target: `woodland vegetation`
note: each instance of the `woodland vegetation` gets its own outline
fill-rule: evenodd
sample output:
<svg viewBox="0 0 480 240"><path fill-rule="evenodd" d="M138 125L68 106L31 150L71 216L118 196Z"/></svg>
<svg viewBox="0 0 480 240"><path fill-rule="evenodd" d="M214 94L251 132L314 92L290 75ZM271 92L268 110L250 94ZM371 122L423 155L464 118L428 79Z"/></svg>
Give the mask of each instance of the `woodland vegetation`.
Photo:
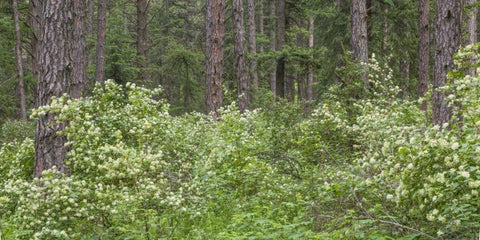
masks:
<svg viewBox="0 0 480 240"><path fill-rule="evenodd" d="M480 78L477 74L480 64L477 23L477 0L167 0L4 0L0 5L0 239L401 239L478 239L480 235Z"/></svg>

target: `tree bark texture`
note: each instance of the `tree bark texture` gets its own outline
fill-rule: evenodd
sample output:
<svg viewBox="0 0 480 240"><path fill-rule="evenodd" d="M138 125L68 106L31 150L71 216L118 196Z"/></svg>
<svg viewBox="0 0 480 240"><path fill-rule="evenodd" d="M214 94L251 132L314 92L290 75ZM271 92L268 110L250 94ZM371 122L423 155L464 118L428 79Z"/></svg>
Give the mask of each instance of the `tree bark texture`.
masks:
<svg viewBox="0 0 480 240"><path fill-rule="evenodd" d="M94 17L94 0L88 0L88 4L87 21L87 35L93 39L94 35L93 27L94 21L93 23ZM89 46L88 63L86 64L90 65L93 64L93 51L90 51L90 47L94 48L92 47L94 46Z"/></svg>
<svg viewBox="0 0 480 240"><path fill-rule="evenodd" d="M264 0L260 0L259 2L258 27L258 32L260 36L263 36L264 34ZM264 48L263 44L260 44L258 47L259 52L264 52Z"/></svg>
<svg viewBox="0 0 480 240"><path fill-rule="evenodd" d="M285 43L286 20L285 11L285 0L277 0L277 10L278 14L277 25L277 46L276 51L282 51ZM285 57L281 55L277 62L276 77L276 92L277 97L285 98Z"/></svg>
<svg viewBox="0 0 480 240"><path fill-rule="evenodd" d="M467 38L464 45L468 45L477 43L477 14L478 12L477 7L472 7L467 10L469 11L464 14L465 18L465 31L467 34ZM476 2L476 0L463 0L466 2L464 2L466 6L477 3ZM476 75L476 69L471 69L466 73L472 76Z"/></svg>
<svg viewBox="0 0 480 240"><path fill-rule="evenodd" d="M270 0L269 10L270 10L269 16L270 34L270 50L272 51L276 51L276 33L275 29L276 7L276 0ZM272 93L274 101L276 98L276 66L274 63L272 72L270 72L270 89Z"/></svg>
<svg viewBox="0 0 480 240"><path fill-rule="evenodd" d="M32 71L34 78L38 80L39 71L37 51L39 38L40 38L41 28L40 24L43 10L42 9L44 0L30 0L29 3L29 13L30 11L29 25L32 30L31 46L32 58Z"/></svg>
<svg viewBox="0 0 480 240"><path fill-rule="evenodd" d="M63 1L51 0L46 0L40 5L42 10L40 25L40 33L37 50L39 74L37 91L36 108L50 104L52 96L58 97L67 92L69 80L72 76L71 46L69 40L72 39L72 1L68 0ZM61 172L65 172L65 168L63 162L66 152L64 145L66 141L66 137L57 135L58 131L63 129L63 124L56 124L54 121L54 115L48 112L44 115L38 117L35 136L35 166L34 177L40 177L43 171L55 167Z"/></svg>
<svg viewBox="0 0 480 240"><path fill-rule="evenodd" d="M106 0L98 0L97 23L97 29L96 62L95 79L96 83L99 83L103 88L105 83L105 66L106 58L105 54L106 34Z"/></svg>
<svg viewBox="0 0 480 240"><path fill-rule="evenodd" d="M87 71L87 56L86 47L85 28L86 6L85 1L73 0L73 39L70 43L72 46L72 61L73 77L70 82L69 89L70 95L74 98L79 98L84 96L87 82L86 69Z"/></svg>
<svg viewBox="0 0 480 240"><path fill-rule="evenodd" d="M137 54L140 58L138 62L138 66L140 70L138 77L139 80L146 80L147 78L146 70L147 66L147 27L148 17L147 13L148 9L148 0L137 0L137 4L136 8L137 12L136 16L137 20L136 29L137 34L136 38L137 50Z"/></svg>
<svg viewBox="0 0 480 240"><path fill-rule="evenodd" d="M436 29L435 38L435 61L433 87L433 124L442 126L444 123L448 123L451 118L451 110L447 105L445 101L445 93L443 93L438 89L447 83L447 78L446 74L453 68L453 55L458 49L461 42L461 4L460 0L438 0L437 5Z"/></svg>
<svg viewBox="0 0 480 240"><path fill-rule="evenodd" d="M468 9L470 10L464 15L466 24L465 31L467 33L467 37L466 44L467 45L473 44L477 42L477 37L476 32L477 28L476 17L478 12L477 7L473 7ZM469 5L477 3L476 2L476 0L463 0L465 1L465 5Z"/></svg>
<svg viewBox="0 0 480 240"><path fill-rule="evenodd" d="M311 102L313 99L313 68L310 63L308 70L308 73L306 91L306 98L307 102ZM310 51L313 51L314 43L314 19L313 17L309 17L308 28L309 33L308 46Z"/></svg>
<svg viewBox="0 0 480 240"><path fill-rule="evenodd" d="M21 44L21 34L19 22L18 4L17 0L13 0L13 4L12 4L14 24L16 41L15 50L16 54L17 68L17 91L20 102L20 116L22 120L26 121L27 119L26 107L25 92L24 84L23 79L24 74L23 69L22 55Z"/></svg>
<svg viewBox="0 0 480 240"><path fill-rule="evenodd" d="M351 0L351 44L353 55L354 60L362 63L362 69L366 69L365 68L364 64L368 63L368 44L367 21L367 15L366 0ZM366 88L368 87L368 76L366 73L362 75L362 79Z"/></svg>
<svg viewBox="0 0 480 240"><path fill-rule="evenodd" d="M240 111L243 112L249 108L249 96L248 71L246 63L245 38L244 15L243 4L243 0L232 0L233 6L234 27L233 25L234 33L234 44L235 66L239 104Z"/></svg>
<svg viewBox="0 0 480 240"><path fill-rule="evenodd" d="M256 37L256 32L255 11L255 1L253 0L248 0L248 11L249 33L249 39L248 37L250 53L252 57L250 60L250 70L251 86L255 91L258 87L258 77L256 68L257 66L257 61L253 58L257 52Z"/></svg>
<svg viewBox="0 0 480 240"><path fill-rule="evenodd" d="M225 9L226 5L225 0L207 0L206 27L206 103L206 112L209 113L213 112L214 120L220 116L218 111L222 105L223 98L222 83L223 66L224 56L224 51L225 17Z"/></svg>
<svg viewBox="0 0 480 240"><path fill-rule="evenodd" d="M430 40L429 35L429 0L419 0L419 44L418 48L419 62L419 85L418 92L420 97L424 97L428 90L429 74L429 44ZM428 105L426 102L421 105L422 110L426 111Z"/></svg>

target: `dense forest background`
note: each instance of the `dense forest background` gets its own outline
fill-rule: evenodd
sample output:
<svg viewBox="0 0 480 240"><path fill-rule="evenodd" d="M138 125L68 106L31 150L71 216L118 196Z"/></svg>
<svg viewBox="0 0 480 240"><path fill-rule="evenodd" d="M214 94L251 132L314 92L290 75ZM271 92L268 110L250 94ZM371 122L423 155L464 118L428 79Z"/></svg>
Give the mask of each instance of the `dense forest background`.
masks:
<svg viewBox="0 0 480 240"><path fill-rule="evenodd" d="M0 6L0 239L472 239L480 237L480 110L479 45L477 41L478 3L474 0L190 0L64 0L3 0Z"/></svg>

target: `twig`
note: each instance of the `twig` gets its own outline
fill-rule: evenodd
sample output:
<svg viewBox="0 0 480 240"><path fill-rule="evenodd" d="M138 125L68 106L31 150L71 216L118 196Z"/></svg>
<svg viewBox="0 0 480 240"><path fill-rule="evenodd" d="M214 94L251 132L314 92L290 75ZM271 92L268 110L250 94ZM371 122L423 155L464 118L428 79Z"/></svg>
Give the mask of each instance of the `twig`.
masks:
<svg viewBox="0 0 480 240"><path fill-rule="evenodd" d="M393 225L397 227L405 229L413 232L418 233L424 236L429 238L430 239L438 239L428 234L416 229L403 225L399 223L383 220L376 220L381 223Z"/></svg>

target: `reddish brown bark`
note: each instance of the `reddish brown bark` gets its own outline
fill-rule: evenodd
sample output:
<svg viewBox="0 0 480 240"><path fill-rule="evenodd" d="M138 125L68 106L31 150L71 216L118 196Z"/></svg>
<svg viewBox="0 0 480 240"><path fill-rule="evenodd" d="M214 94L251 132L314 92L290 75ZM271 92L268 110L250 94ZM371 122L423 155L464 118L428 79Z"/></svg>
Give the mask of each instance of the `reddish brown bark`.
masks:
<svg viewBox="0 0 480 240"><path fill-rule="evenodd" d="M364 64L368 63L368 44L367 21L367 15L366 0L351 0L351 43L354 61L355 60L362 64L362 69L365 69ZM362 76L363 81L366 89L368 86L368 76L365 72Z"/></svg>
<svg viewBox="0 0 480 240"><path fill-rule="evenodd" d="M248 74L248 70L246 64L245 37L245 30L243 17L244 15L243 4L243 0L232 0L233 5L234 25L233 23L234 35L234 44L235 66L235 70L237 83L237 87L239 100L239 107L241 112L243 112L249 108L249 93Z"/></svg>
<svg viewBox="0 0 480 240"><path fill-rule="evenodd" d="M254 0L248 0L248 12L249 34L249 40L248 38L249 44L250 54L251 54L253 58L257 51L256 38L255 16L255 5ZM250 75L252 87L254 90L258 88L258 77L256 68L257 66L257 62L254 58L250 59Z"/></svg>
<svg viewBox="0 0 480 240"><path fill-rule="evenodd" d="M224 52L223 47L224 43L225 25L224 27L225 17L225 0L207 0L206 27L206 91L205 95L206 99L206 113L213 113L214 119L218 119L219 115L218 111L222 105L223 98L222 83Z"/></svg>
<svg viewBox="0 0 480 240"><path fill-rule="evenodd" d="M418 90L420 98L424 96L428 90L429 74L429 21L429 0L419 0L419 44L418 48L419 60L419 88ZM421 105L422 110L426 111L428 105L426 102Z"/></svg>
<svg viewBox="0 0 480 240"><path fill-rule="evenodd" d="M106 0L98 0L97 23L97 29L96 62L95 79L96 83L99 83L103 88L105 83L105 64L106 58L105 54L106 34Z"/></svg>
<svg viewBox="0 0 480 240"><path fill-rule="evenodd" d="M85 91L87 82L86 72L87 66L86 42L85 35L85 24L86 6L85 1L73 1L73 39L70 43L72 46L72 63L73 77L70 82L69 90L70 94L73 98L78 98L84 96Z"/></svg>

